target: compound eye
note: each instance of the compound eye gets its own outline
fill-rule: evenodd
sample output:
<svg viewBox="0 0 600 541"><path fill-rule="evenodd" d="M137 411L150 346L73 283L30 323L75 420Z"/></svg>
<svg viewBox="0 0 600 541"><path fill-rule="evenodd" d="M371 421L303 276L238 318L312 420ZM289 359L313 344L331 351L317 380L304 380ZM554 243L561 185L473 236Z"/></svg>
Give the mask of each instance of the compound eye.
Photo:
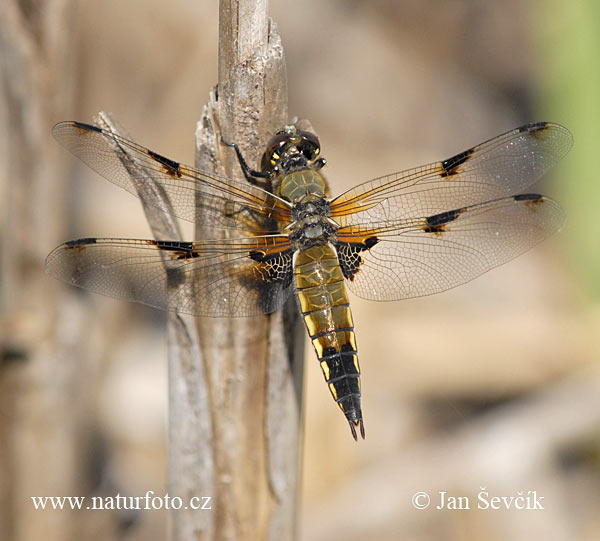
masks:
<svg viewBox="0 0 600 541"><path fill-rule="evenodd" d="M320 149L312 144L308 143L304 143L301 147L301 150L303 154L308 161L310 161L314 160L319 153Z"/></svg>
<svg viewBox="0 0 600 541"><path fill-rule="evenodd" d="M284 147L288 140L289 136L284 133L280 132L274 137L270 141L265 152L263 160L266 158L271 166L275 166L281 158L280 154L282 147Z"/></svg>
<svg viewBox="0 0 600 541"><path fill-rule="evenodd" d="M300 133L302 140L299 146L299 150L303 153L307 160L312 161L319 155L320 151L320 146L318 138L313 134L309 132L305 131L301 131Z"/></svg>
<svg viewBox="0 0 600 541"><path fill-rule="evenodd" d="M261 171L271 171L276 166L280 159L282 147L286 145L287 138L284 134L278 133L269 143L262 157L261 164Z"/></svg>

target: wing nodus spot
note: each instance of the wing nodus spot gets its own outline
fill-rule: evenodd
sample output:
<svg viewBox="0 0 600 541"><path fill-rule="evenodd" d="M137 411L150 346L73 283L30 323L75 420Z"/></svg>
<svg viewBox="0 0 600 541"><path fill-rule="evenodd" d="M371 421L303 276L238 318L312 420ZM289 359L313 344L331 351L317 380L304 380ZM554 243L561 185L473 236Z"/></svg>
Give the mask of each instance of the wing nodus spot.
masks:
<svg viewBox="0 0 600 541"><path fill-rule="evenodd" d="M440 213L427 217L423 229L424 232L429 233L439 234L444 232L447 224L455 220L466 210L462 207L461 209L457 209Z"/></svg>
<svg viewBox="0 0 600 541"><path fill-rule="evenodd" d="M458 173L458 167L466 162L474 152L476 148L474 147L454 156L446 160L442 161L441 166L443 170L441 174L442 178L448 177L454 175Z"/></svg>
<svg viewBox="0 0 600 541"><path fill-rule="evenodd" d="M163 165L164 170L168 175L173 176L181 177L180 164L175 161L165 157L155 152L148 150L148 155L162 165Z"/></svg>
<svg viewBox="0 0 600 541"><path fill-rule="evenodd" d="M190 252L194 250L194 244L191 242L169 241L152 240L148 240L147 243L151 245L157 246L159 249L169 251L181 251Z"/></svg>
<svg viewBox="0 0 600 541"><path fill-rule="evenodd" d="M147 240L145 242L149 245L156 247L163 251L173 252L170 257L177 260L195 258L199 257L199 253L196 251L192 242L167 241Z"/></svg>

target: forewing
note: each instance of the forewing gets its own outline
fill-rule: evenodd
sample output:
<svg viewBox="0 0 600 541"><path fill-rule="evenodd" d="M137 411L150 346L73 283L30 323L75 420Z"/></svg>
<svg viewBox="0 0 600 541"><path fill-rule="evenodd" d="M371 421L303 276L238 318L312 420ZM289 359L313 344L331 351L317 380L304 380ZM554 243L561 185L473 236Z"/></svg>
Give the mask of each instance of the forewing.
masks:
<svg viewBox="0 0 600 541"><path fill-rule="evenodd" d="M288 237L275 235L199 243L128 239L81 239L65 243L51 252L46 261L46 272L63 281L107 296L139 302L161 309L200 316L223 317L249 316L273 312L282 306L293 286L292 252Z"/></svg>
<svg viewBox="0 0 600 541"><path fill-rule="evenodd" d="M53 135L63 146L106 179L139 197L141 189L157 189L168 196L172 208L162 209L188 221L220 228L231 228L260 233L276 233L278 229L277 220L287 225L291 217L289 204L266 191L246 183L240 183L225 177L205 172L178 163L105 129L92 125L71 121L54 125ZM164 201L164 196L148 200Z"/></svg>
<svg viewBox="0 0 600 541"><path fill-rule="evenodd" d="M487 271L516 257L558 230L564 221L564 214L560 206L550 198L535 194L524 194L459 208L417 219L409 219L388 228L373 229L359 226L349 226L339 230L338 256L350 290L362 298L381 301L399 300L438 293L469 281Z"/></svg>
<svg viewBox="0 0 600 541"><path fill-rule="evenodd" d="M503 197L520 192L540 177L569 151L572 145L572 136L566 128L557 124L543 122L526 125L496 137L443 161L375 179L360 185L342 194L331 202L331 216L342 226L352 225L375 226L398 222L402 220L432 215L454 208L460 208Z"/></svg>

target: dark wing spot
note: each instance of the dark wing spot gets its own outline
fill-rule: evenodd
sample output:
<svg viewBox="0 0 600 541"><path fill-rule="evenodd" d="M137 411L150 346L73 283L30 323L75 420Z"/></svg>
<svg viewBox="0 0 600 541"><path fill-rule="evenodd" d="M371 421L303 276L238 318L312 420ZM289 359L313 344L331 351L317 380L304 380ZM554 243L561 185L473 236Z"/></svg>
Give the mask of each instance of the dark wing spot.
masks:
<svg viewBox="0 0 600 541"><path fill-rule="evenodd" d="M289 249L285 251L271 254L260 251L250 251L247 256L256 263L250 263L246 272L238 274L240 282L243 286L258 291L258 301L264 313L270 313L277 309L281 296L284 295L293 282L293 250Z"/></svg>
<svg viewBox="0 0 600 541"><path fill-rule="evenodd" d="M170 258L179 260L199 257L199 253L194 249L194 244L190 242L170 241L165 241L147 240L146 243L157 247L161 250L171 252Z"/></svg>
<svg viewBox="0 0 600 541"><path fill-rule="evenodd" d="M374 236L365 239L364 243L345 243L341 242L337 243L336 248L340 265L344 278L348 279L352 281L359 270L363 262L363 258L359 255L361 251L368 250L375 246L380 240Z"/></svg>
<svg viewBox="0 0 600 541"><path fill-rule="evenodd" d="M462 208L440 213L430 216L425 219L425 223L422 230L427 233L440 234L446 231L446 225L455 220L464 212L465 208Z"/></svg>
<svg viewBox="0 0 600 541"><path fill-rule="evenodd" d="M163 156L148 149L148 155L159 163L164 166L164 169L166 173L172 176L181 176L180 167L179 163Z"/></svg>
<svg viewBox="0 0 600 541"><path fill-rule="evenodd" d="M519 133L526 133L538 131L547 128L548 124L547 122L537 122L533 123L529 123L522 126L518 128Z"/></svg>
<svg viewBox="0 0 600 541"><path fill-rule="evenodd" d="M265 280L270 283L281 283L284 288L286 288L292 283L293 277L292 254L292 250L288 250L284 252L272 254L271 255L263 254L261 265L259 265L261 273L266 273Z"/></svg>
<svg viewBox="0 0 600 541"><path fill-rule="evenodd" d="M443 234L441 233L445 232L446 224L441 224L433 226L425 225L422 229L423 231L427 233L432 233L438 235Z"/></svg>
<svg viewBox="0 0 600 541"><path fill-rule="evenodd" d="M365 240L364 245L367 248L365 249L369 249L376 245L379 241L379 240L377 237L373 236L374 237L370 237Z"/></svg>
<svg viewBox="0 0 600 541"><path fill-rule="evenodd" d="M76 121L73 121L73 125L78 128L88 131L92 131L100 133L102 133L102 130L98 127L94 125L89 124Z"/></svg>
<svg viewBox="0 0 600 541"><path fill-rule="evenodd" d="M519 128L519 133L526 133L531 135L531 136L543 141L548 134L548 122L538 122L534 123L528 124Z"/></svg>
<svg viewBox="0 0 600 541"><path fill-rule="evenodd" d="M194 244L191 242L169 241L152 240L148 240L147 243L153 245L157 246L161 250L169 251L190 252L194 250Z"/></svg>
<svg viewBox="0 0 600 541"><path fill-rule="evenodd" d="M443 225L455 220L465 210L462 208L444 212L430 216L426 218L426 225L430 227L435 227Z"/></svg>
<svg viewBox="0 0 600 541"><path fill-rule="evenodd" d="M544 196L537 194L522 194L513 196L514 201L524 201L526 206L532 211L536 211L545 200Z"/></svg>
<svg viewBox="0 0 600 541"><path fill-rule="evenodd" d="M184 259L190 259L199 257L199 253L196 251L177 251L173 253L173 259L181 260Z"/></svg>
<svg viewBox="0 0 600 541"><path fill-rule="evenodd" d="M96 238L81 238L83 239L79 239L66 242L65 246L69 248L98 243Z"/></svg>
<svg viewBox="0 0 600 541"><path fill-rule="evenodd" d="M284 287L288 287L291 283L293 279L292 254L292 250L288 250L270 254L258 250L248 252L248 257L257 263L250 267L248 274L242 278L246 286L251 287L260 287L267 283L281 283Z"/></svg>
<svg viewBox="0 0 600 541"><path fill-rule="evenodd" d="M265 253L261 251L250 251L248 255L251 259L257 262L263 262L265 259Z"/></svg>
<svg viewBox="0 0 600 541"><path fill-rule="evenodd" d="M444 160L441 164L443 171L441 175L443 177L445 177L457 174L457 168L468 160L475 150L475 147L458 154L446 160Z"/></svg>
<svg viewBox="0 0 600 541"><path fill-rule="evenodd" d="M512 196L515 201L538 201L543 199L543 196L539 194L519 194L519 195Z"/></svg>
<svg viewBox="0 0 600 541"><path fill-rule="evenodd" d="M87 245L94 244L97 242L97 238L84 238L80 239L69 241L64 244L65 248L78 251L83 251Z"/></svg>

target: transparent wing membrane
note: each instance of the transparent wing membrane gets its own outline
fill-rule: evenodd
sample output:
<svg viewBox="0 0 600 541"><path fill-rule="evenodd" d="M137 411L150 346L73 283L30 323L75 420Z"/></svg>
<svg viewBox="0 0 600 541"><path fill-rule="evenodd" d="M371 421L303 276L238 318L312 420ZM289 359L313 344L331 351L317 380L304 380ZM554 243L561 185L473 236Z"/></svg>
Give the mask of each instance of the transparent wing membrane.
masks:
<svg viewBox="0 0 600 541"><path fill-rule="evenodd" d="M454 287L469 281L487 271L516 257L560 229L564 219L563 209L552 199L535 194L512 196L421 218L409 219L391 226L374 229L363 226L350 226L339 231L340 243L364 243L367 238L371 247L362 249L355 255L354 266L357 270L348 281L349 289L362 298L381 301L398 300L434 294Z"/></svg>
<svg viewBox="0 0 600 541"><path fill-rule="evenodd" d="M363 298L386 301L429 295L455 287L519 255L559 229L564 219L564 212L554 200L537 194L516 195L545 173L569 151L573 138L566 128L549 122L524 125L440 162L375 179L353 188L331 201L331 217L340 225L336 238L339 262L350 289ZM57 124L52 132L62 145L107 179L139 197L140 185L165 192L177 217L207 225L237 230L232 239L191 242L115 239L82 239L62 244L49 255L45 266L50 274L67 282L106 295L141 302L159 308L197 315L231 317L269 313L281 307L293 287L293 244L285 229L293 220L291 204L257 187L187 167L99 127L75 122Z"/></svg>
<svg viewBox="0 0 600 541"><path fill-rule="evenodd" d="M54 125L53 134L60 144L109 181L139 197L140 186L147 188L149 180L167 195L173 208L169 210L178 217L188 221L220 228L237 229L250 232L271 233L278 232L277 220L288 224L290 220L290 207L288 203L255 186L198 170L178 163L105 129L83 123L68 121Z"/></svg>
<svg viewBox="0 0 600 541"><path fill-rule="evenodd" d="M372 180L358 186L332 200L332 217L341 225L388 225L406 219L422 217L519 193L529 186L568 153L572 145L572 136L567 129L557 124L547 123L526 124L445 160Z"/></svg>
<svg viewBox="0 0 600 541"><path fill-rule="evenodd" d="M46 261L46 271L60 280L107 296L139 302L161 309L202 316L221 317L249 316L273 312L282 306L289 295L293 277L291 245L285 236L243 238L203 243L126 239L112 239L90 238L67 242L51 252Z"/></svg>

